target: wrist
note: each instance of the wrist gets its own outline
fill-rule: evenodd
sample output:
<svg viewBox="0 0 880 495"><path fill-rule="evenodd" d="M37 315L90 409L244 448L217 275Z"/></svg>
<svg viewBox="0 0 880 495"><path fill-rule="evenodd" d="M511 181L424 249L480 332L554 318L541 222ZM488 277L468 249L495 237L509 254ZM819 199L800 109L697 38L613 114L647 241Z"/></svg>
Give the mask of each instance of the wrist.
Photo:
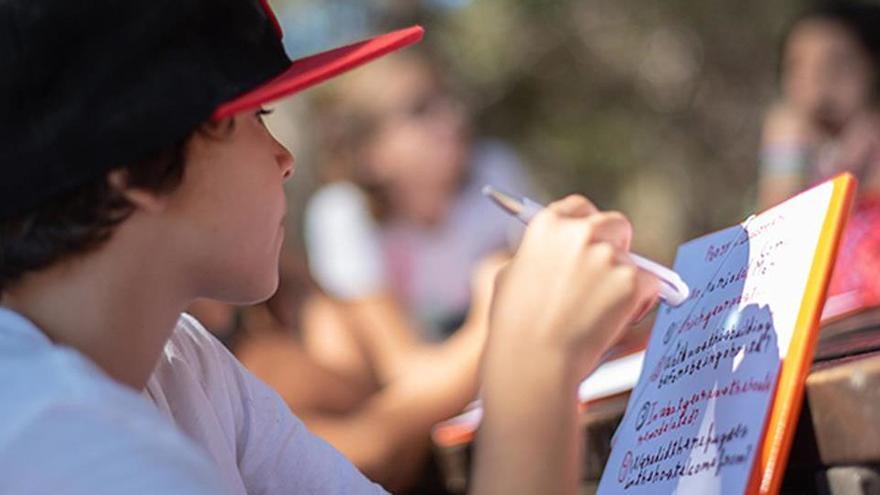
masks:
<svg viewBox="0 0 880 495"><path fill-rule="evenodd" d="M577 383L598 364L605 350L605 345L593 338L577 342L566 340L557 332L540 329L538 323L513 331L509 328L491 328L487 342L483 366L487 373L497 368L502 373L514 373L529 376L537 374L543 376L553 372Z"/></svg>
<svg viewBox="0 0 880 495"><path fill-rule="evenodd" d="M571 360L563 353L541 348L522 359L514 359L523 356L502 352L487 352L484 365L482 394L484 414L477 443L474 493L575 493L580 465L578 445L581 440L577 433L577 394L578 376ZM540 459L542 469L535 469L536 459Z"/></svg>
<svg viewBox="0 0 880 495"><path fill-rule="evenodd" d="M506 396L512 394L524 396L554 394L569 396L574 400L580 379L579 364L572 354L560 348L548 346L521 346L516 343L509 343L505 345L490 345L485 354L482 373L483 396Z"/></svg>

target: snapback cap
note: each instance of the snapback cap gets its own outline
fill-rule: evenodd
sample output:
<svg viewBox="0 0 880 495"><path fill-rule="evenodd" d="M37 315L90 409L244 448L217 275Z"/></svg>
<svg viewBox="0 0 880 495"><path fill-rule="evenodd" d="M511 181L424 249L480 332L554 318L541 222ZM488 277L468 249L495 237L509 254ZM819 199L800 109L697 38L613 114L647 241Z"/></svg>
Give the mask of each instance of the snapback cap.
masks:
<svg viewBox="0 0 880 495"><path fill-rule="evenodd" d="M258 107L263 104L308 88L388 53L392 52L421 40L424 30L419 25L385 34L346 46L299 59L291 63L289 68L275 78L237 98L220 106L213 114L213 119L221 119L243 110Z"/></svg>
<svg viewBox="0 0 880 495"><path fill-rule="evenodd" d="M67 0L3 0L0 4L0 72L6 75L0 79L0 219L24 212L52 198L96 178L114 168L137 162L185 138L204 122L223 119L305 89L421 39L424 31L418 25L291 62L281 44L281 28L266 0L90 0L86 3Z"/></svg>

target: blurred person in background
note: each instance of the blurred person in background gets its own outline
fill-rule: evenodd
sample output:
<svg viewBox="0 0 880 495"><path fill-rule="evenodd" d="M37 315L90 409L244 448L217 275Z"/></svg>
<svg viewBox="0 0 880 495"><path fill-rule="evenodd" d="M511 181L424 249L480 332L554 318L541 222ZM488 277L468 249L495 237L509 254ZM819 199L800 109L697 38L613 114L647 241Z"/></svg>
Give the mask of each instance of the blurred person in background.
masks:
<svg viewBox="0 0 880 495"><path fill-rule="evenodd" d="M497 251L508 251L522 229L481 195L485 183L527 194L529 188L520 161L510 148L499 142L472 138L467 109L452 93L437 64L421 52L408 52L381 60L373 67L350 75L316 98L314 116L325 184L312 197L305 212L305 237L311 273L325 295L317 295L306 305L303 332L308 351L319 361L345 375L365 376L372 367L363 346L398 348L443 340L461 326L471 302L470 279L479 260ZM386 351L385 355L407 355L401 352Z"/></svg>
<svg viewBox="0 0 880 495"><path fill-rule="evenodd" d="M317 362L301 344L299 307L313 290L302 276L283 276L279 290L266 304L245 309L242 327L231 341L235 354L248 369L278 392L294 413L314 432L340 451L371 479L395 493L445 493L430 461L430 431L435 424L460 412L477 394L480 359L486 338L489 304L495 275L507 259L498 256L481 263L475 272L473 282L474 300L461 331L442 343L427 343L400 347L365 344L362 349L371 363L380 363L370 378L342 374Z"/></svg>
<svg viewBox="0 0 880 495"><path fill-rule="evenodd" d="M778 203L806 187L841 172L852 172L861 184L855 207L845 235L830 289L829 295L852 294L863 305L880 305L880 283L875 275L880 269L880 133L880 112L878 108L880 75L880 6L860 3L839 2L822 5L800 15L791 25L783 40L780 67L781 98L770 110L765 118L760 163L759 208L765 208Z"/></svg>

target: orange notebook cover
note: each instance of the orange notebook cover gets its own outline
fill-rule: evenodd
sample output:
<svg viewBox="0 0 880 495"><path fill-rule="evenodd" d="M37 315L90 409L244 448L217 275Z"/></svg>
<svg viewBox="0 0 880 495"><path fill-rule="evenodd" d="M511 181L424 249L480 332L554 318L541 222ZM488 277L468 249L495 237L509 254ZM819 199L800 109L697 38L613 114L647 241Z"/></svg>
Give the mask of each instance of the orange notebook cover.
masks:
<svg viewBox="0 0 880 495"><path fill-rule="evenodd" d="M747 493L771 494L779 492L792 443L796 424L803 401L805 381L810 369L818 337L819 325L828 288L839 245L852 204L857 182L851 174L844 174L832 179L833 192L813 261L810 278L807 284L790 349L780 372L775 397L764 435L764 441L752 475Z"/></svg>

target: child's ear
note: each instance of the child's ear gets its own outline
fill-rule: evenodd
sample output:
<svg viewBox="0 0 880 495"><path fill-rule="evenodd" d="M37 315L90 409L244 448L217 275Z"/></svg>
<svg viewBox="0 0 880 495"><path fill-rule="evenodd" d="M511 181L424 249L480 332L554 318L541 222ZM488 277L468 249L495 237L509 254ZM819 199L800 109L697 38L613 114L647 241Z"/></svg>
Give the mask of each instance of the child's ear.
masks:
<svg viewBox="0 0 880 495"><path fill-rule="evenodd" d="M107 178L108 184L115 190L121 194L132 204L138 209L148 212L155 213L164 210L167 200L161 194L140 188L129 187L129 172L121 168L108 173Z"/></svg>

